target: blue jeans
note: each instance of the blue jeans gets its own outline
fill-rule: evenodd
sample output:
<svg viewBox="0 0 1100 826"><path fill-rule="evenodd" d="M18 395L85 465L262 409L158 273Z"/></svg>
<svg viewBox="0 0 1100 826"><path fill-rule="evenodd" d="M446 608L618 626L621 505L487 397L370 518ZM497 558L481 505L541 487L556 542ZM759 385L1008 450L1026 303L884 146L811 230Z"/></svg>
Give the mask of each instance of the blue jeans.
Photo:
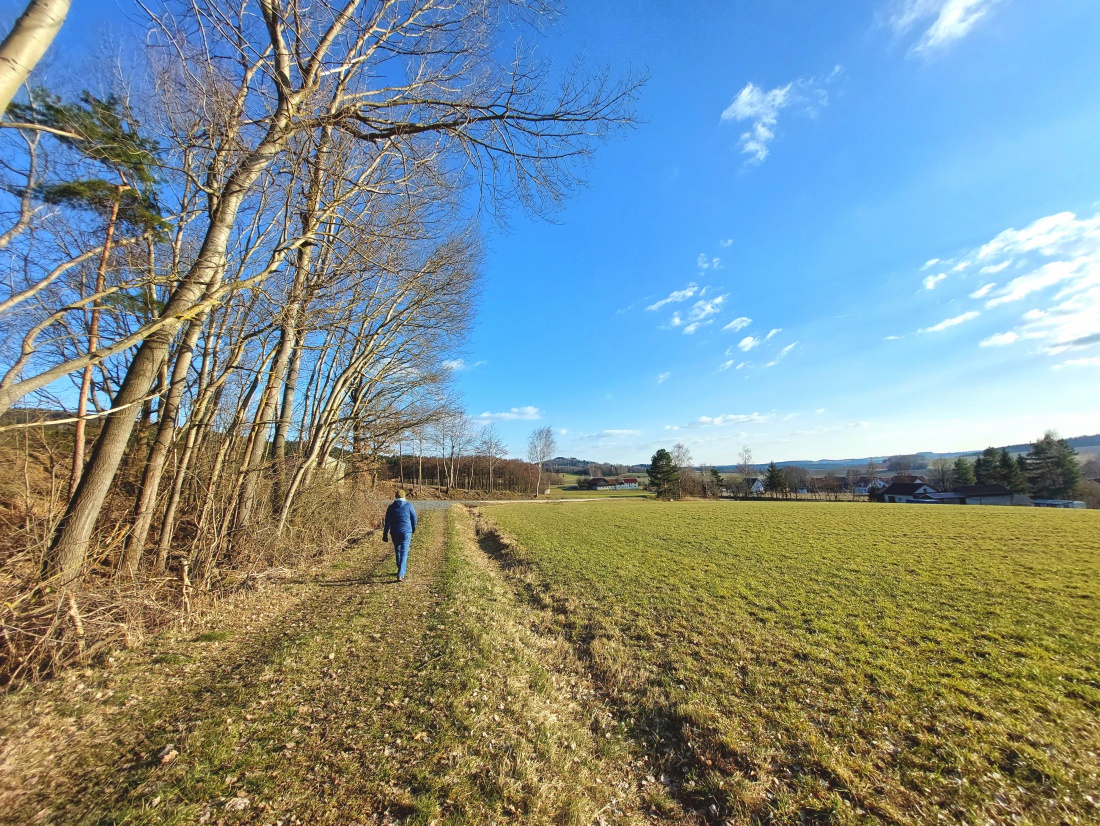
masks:
<svg viewBox="0 0 1100 826"><path fill-rule="evenodd" d="M394 545L398 570L398 579L404 579L406 575L407 562L412 534L394 533L390 534Z"/></svg>

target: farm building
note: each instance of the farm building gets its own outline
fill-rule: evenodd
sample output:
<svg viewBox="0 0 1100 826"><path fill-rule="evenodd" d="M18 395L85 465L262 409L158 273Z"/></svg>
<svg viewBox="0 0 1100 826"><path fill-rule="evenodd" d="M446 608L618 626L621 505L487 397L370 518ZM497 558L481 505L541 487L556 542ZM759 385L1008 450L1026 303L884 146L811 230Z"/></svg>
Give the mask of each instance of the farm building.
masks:
<svg viewBox="0 0 1100 826"><path fill-rule="evenodd" d="M958 494L964 498L962 504L973 505L1013 505L1013 494L1008 488L1000 484L983 484L979 485L955 486L951 492Z"/></svg>
<svg viewBox="0 0 1100 826"><path fill-rule="evenodd" d="M1077 500L1043 499L1034 499L1033 504L1037 507L1080 509L1086 508L1085 502Z"/></svg>
<svg viewBox="0 0 1100 826"><path fill-rule="evenodd" d="M889 483L877 477L873 479L866 476L861 476L854 482L853 491L856 495L866 495L871 492L881 490L887 487Z"/></svg>
<svg viewBox="0 0 1100 826"><path fill-rule="evenodd" d="M894 482L881 491L882 501L889 503L911 502L920 494L929 494L937 492L934 488L922 482Z"/></svg>
<svg viewBox="0 0 1100 826"><path fill-rule="evenodd" d="M765 493L764 483L758 478L752 477L750 478L745 478L744 483L749 494L758 495Z"/></svg>
<svg viewBox="0 0 1100 826"><path fill-rule="evenodd" d="M601 477L597 477L589 480L587 486L589 490L617 490L638 489L639 485L638 479L633 477L620 479L609 479Z"/></svg>
<svg viewBox="0 0 1100 826"><path fill-rule="evenodd" d="M608 479L601 477L596 477L588 480L587 484L588 490L611 490L615 489L615 483Z"/></svg>

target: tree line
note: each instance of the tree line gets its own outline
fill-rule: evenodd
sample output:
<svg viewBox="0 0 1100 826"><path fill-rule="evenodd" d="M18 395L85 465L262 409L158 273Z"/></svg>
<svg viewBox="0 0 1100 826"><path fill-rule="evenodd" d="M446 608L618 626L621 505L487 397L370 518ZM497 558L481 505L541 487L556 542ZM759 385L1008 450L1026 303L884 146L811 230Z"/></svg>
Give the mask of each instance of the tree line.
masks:
<svg viewBox="0 0 1100 826"><path fill-rule="evenodd" d="M342 495L377 475L383 456L455 407L447 366L469 329L478 293L483 249L480 216L501 218L512 209L547 215L569 195L598 143L629 122L638 80L545 66L531 45L502 50L503 38L536 30L544 7L538 0L469 0L460 4L418 0L248 0L231 7L208 0L167 0L131 9L145 30L104 91L66 93L31 82L7 108L0 124L0 326L0 438L28 455L49 451L50 480L43 482L45 510L24 502L19 542L4 541L9 587L42 595L92 582L131 581L184 569L200 584L299 527L318 490ZM450 485L456 482L456 449L441 451ZM31 410L65 411L34 422Z"/></svg>
<svg viewBox="0 0 1100 826"><path fill-rule="evenodd" d="M1014 457L1005 449L987 448L971 462L965 457L935 459L931 463L917 462L918 455L892 457L886 468L895 472L892 481L914 481L914 464L927 467L926 481L941 492L953 487L978 484L1001 484L1015 494L1027 494L1036 498L1064 498L1078 496L1095 505L1100 505L1093 487L1100 487L1091 477L1100 476L1100 460L1091 460L1082 467L1072 446L1051 430L1031 445L1027 453ZM649 485L660 497L715 496L722 490L736 496L753 495L749 480L758 480L765 494L774 497L789 497L800 492L829 499L839 499L843 493L853 494L857 481L874 482L879 476L878 467L872 458L865 468L849 468L843 477L832 474L815 477L807 469L796 466L779 467L773 460L760 472L752 463L752 451L746 446L742 448L737 473L724 475L709 465L693 466L689 449L678 443L671 451L660 449L652 458L649 470Z"/></svg>

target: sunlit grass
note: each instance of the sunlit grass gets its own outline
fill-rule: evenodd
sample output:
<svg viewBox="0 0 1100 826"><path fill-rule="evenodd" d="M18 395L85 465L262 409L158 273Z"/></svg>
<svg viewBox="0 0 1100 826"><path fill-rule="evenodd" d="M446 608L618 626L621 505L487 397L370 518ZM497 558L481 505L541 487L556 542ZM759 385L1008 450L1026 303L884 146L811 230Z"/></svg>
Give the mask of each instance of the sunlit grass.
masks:
<svg viewBox="0 0 1100 826"><path fill-rule="evenodd" d="M1100 816L1100 653L1100 516L1091 512L1056 512L1017 508L874 506L851 504L619 502L537 508L494 506L487 513L515 543L508 555L526 562L523 589L583 651L647 747L665 755L675 795L731 816L793 823L812 818L838 822L869 817L902 822L913 820L1087 822Z"/></svg>

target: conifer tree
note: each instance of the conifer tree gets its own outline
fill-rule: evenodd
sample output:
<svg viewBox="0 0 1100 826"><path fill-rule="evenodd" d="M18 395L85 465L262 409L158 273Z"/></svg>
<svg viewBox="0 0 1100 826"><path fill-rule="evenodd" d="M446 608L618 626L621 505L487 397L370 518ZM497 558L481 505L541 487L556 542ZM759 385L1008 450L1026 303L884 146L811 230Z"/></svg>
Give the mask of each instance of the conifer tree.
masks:
<svg viewBox="0 0 1100 826"><path fill-rule="evenodd" d="M662 448L653 455L648 473L650 489L654 491L658 498L671 498L678 486L679 468L673 463L671 455L668 451Z"/></svg>
<svg viewBox="0 0 1100 826"><path fill-rule="evenodd" d="M1076 459L1076 452L1065 439L1059 438L1055 431L1047 431L1041 439L1032 444L1026 459L1028 490L1034 495L1044 498L1061 498L1069 496L1080 479L1080 471Z"/></svg>
<svg viewBox="0 0 1100 826"><path fill-rule="evenodd" d="M969 485L975 484L974 466L964 457L958 457L955 461L953 468L954 484L958 486Z"/></svg>
<svg viewBox="0 0 1100 826"><path fill-rule="evenodd" d="M765 491L773 495L785 492L787 487L783 475L773 460L767 468L764 484Z"/></svg>

